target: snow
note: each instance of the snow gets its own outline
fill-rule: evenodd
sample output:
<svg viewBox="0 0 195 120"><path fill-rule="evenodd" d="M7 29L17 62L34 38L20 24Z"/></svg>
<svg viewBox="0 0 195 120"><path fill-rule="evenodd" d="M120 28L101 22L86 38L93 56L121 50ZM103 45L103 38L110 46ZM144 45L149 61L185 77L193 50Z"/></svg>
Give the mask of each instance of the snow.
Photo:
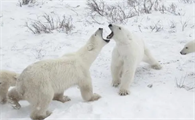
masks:
<svg viewBox="0 0 195 120"><path fill-rule="evenodd" d="M180 82L184 78L184 85L191 87L195 87L195 55L194 53L184 56L180 55L180 51L186 43L194 39L195 39L195 9L194 4L185 4L181 3L176 0L174 0L164 2L169 5L173 2L178 5L178 9L182 9L181 11L186 14L180 16L176 16L170 13L162 14L159 12L154 12L151 14L146 14L131 18L129 20L125 26L131 31L143 38L155 57L159 60L163 67L163 69L158 71L152 69L145 63L140 64L137 69L134 81L130 88L131 94L123 97L118 95L118 88L114 88L110 85L112 80L110 71L111 53L115 43L112 41L104 47L98 57L93 64L90 70L93 81L93 85L94 91L103 97L97 101L91 102L85 102L81 97L79 89L75 87L69 89L64 93L72 99L64 104L53 100L48 109L54 112L45 120L75 120L79 119L86 120L118 119L120 120L124 119L133 120L138 119L147 120L163 120L167 119L172 120L177 120L181 119L188 120L195 120L195 108L194 89L188 90L176 86L176 81ZM100 19L103 24L100 25L95 23L89 24L90 19L88 15L88 9L86 9L86 1L82 0L74 0L70 1L60 0L41 0L36 2L35 5L29 5L20 7L18 0L1 0L0 21L0 28L1 42L0 47L1 65L1 69L13 70L19 73L30 64L43 59L57 58L66 53L73 52L80 48L86 42L89 37L97 28L102 27L104 28L104 36L108 35L110 31L107 26L108 22L104 19ZM36 19L45 13L72 16L74 25L75 27L72 33L68 34L61 32L60 33L55 31L50 34L34 34L25 27L25 22L31 19ZM0 105L0 120L30 120L30 114L31 108L26 101L21 101L22 108L18 110L13 109L10 104ZM158 22L160 20L159 24L163 27L163 30L159 32L151 32L150 26L151 26ZM188 26L182 32L181 21L187 21ZM175 21L176 28L171 29L170 26L171 21ZM113 0L107 3L117 2Z"/></svg>

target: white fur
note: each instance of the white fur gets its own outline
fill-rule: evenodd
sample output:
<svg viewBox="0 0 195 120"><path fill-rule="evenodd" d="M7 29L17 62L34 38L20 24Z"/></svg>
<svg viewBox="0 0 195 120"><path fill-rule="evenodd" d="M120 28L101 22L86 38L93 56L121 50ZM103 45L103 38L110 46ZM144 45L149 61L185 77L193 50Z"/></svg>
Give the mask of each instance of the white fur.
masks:
<svg viewBox="0 0 195 120"><path fill-rule="evenodd" d="M112 53L112 59L111 68L112 76L113 80L112 81L113 86L117 87L120 83L120 89L119 94L121 95L125 95L129 94L129 87L130 85L133 81L135 72L137 67L141 61L144 61L148 63L155 69L161 69L161 65L154 59L149 50L145 45L144 41L133 34L123 27L115 25L111 25L113 26L110 26L111 32L112 30L114 34L113 39L115 40L116 44L116 45Z"/></svg>
<svg viewBox="0 0 195 120"><path fill-rule="evenodd" d="M7 102L7 96L8 90L10 86L15 86L18 75L17 73L10 71L5 70L1 70L0 73L0 103L4 103L3 104Z"/></svg>
<svg viewBox="0 0 195 120"><path fill-rule="evenodd" d="M195 52L195 40L188 42L181 51L180 53L183 55L184 55Z"/></svg>
<svg viewBox="0 0 195 120"><path fill-rule="evenodd" d="M53 99L63 102L70 100L68 97L63 95L64 91L70 87L74 85L78 85L80 89L83 99L87 101L92 101L97 100L101 97L99 95L93 92L92 83L90 74L89 69L91 65L98 55L102 48L106 43L102 37L102 30L97 30L90 38L85 46L84 46L76 52L57 59L49 60L43 60L35 63L29 66L23 71L19 77L15 90L11 91L9 97L15 97L16 91L22 95L33 107L31 115L31 119L44 119L52 113L47 110L48 106Z"/></svg>

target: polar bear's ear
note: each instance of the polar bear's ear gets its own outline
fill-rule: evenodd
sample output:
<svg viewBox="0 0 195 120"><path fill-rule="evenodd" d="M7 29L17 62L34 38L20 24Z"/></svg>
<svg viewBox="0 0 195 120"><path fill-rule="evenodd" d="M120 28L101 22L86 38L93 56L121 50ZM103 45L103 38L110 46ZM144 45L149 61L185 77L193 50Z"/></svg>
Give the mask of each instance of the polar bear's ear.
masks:
<svg viewBox="0 0 195 120"><path fill-rule="evenodd" d="M89 44L87 47L88 52L89 51L92 51L94 49L94 45L93 44Z"/></svg>

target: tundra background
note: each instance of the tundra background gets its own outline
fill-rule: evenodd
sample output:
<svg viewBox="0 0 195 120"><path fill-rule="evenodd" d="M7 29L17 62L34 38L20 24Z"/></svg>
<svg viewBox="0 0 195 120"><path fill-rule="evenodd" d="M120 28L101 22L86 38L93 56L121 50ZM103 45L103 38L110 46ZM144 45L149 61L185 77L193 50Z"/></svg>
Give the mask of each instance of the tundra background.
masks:
<svg viewBox="0 0 195 120"><path fill-rule="evenodd" d="M143 38L154 56L159 60L163 67L161 71L151 70L149 65L142 63L137 69L133 85L130 87L131 93L129 96L122 97L118 95L118 89L111 86L111 75L110 68L111 54L115 43L112 39L103 49L91 68L94 90L103 97L95 102L84 102L80 95L79 89L76 87L70 89L65 92L71 99L71 101L63 104L54 100L48 108L54 113L45 120L60 119L60 120L69 119L75 120L82 119L96 120L111 119L128 119L157 120L162 119L177 120L181 119L188 120L195 120L195 104L195 54L181 55L180 52L184 45L195 38L195 0L189 0L103 0L105 1L93 0L38 0L27 3L15 0L0 0L0 42L1 69L11 70L19 73L30 64L40 60L51 58L56 58L60 57L66 53L74 52L84 45L89 37L97 28L104 27L104 38L111 32L107 26L110 23L117 23L123 25L136 34ZM0 120L29 120L30 108L29 104L25 101L21 102L22 108L19 110L13 110L10 104L0 105Z"/></svg>

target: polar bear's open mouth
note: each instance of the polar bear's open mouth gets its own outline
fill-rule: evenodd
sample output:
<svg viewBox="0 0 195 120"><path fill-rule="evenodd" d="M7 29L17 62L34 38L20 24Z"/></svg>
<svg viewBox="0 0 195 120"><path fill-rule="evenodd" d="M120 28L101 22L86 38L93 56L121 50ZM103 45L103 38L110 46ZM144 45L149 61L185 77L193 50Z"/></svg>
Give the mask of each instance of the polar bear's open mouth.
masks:
<svg viewBox="0 0 195 120"><path fill-rule="evenodd" d="M114 34L113 30L107 37L107 39L111 39L114 35Z"/></svg>
<svg viewBox="0 0 195 120"><path fill-rule="evenodd" d="M101 29L101 36L104 41L108 43L109 42L111 41L107 39L109 38L105 39L103 37L103 28L99 28L100 31Z"/></svg>

